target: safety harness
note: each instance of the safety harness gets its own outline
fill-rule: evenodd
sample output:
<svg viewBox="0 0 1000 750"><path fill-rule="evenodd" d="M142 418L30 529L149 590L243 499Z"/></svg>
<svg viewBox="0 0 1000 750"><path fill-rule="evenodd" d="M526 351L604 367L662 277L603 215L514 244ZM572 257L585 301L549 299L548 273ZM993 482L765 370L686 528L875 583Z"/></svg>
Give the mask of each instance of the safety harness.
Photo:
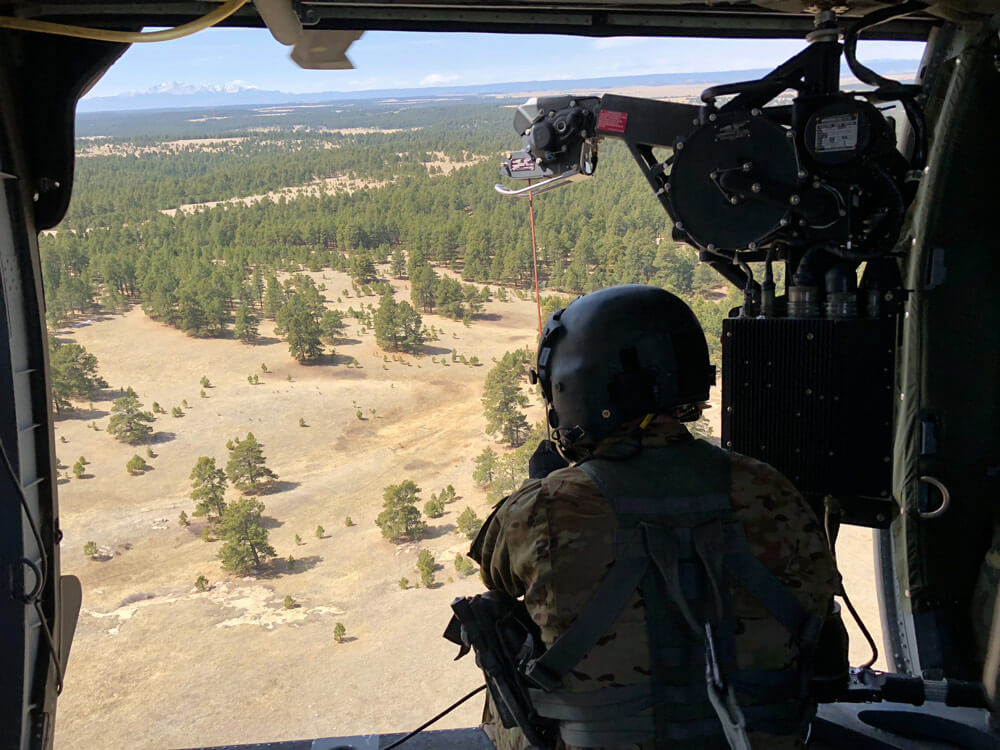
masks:
<svg viewBox="0 0 1000 750"><path fill-rule="evenodd" d="M508 617L497 617L496 604L479 597L457 599L453 605L456 616L445 636L464 646L460 656L473 646L505 726L520 725L533 745L547 748L554 724L565 744L580 747L613 747L655 738L656 747L749 748L748 729L778 735L803 733L816 708L808 695L813 655L824 618L811 616L752 553L741 523L734 519L730 499L730 454L702 441L686 439L662 448L647 448L623 461L594 458L578 465L598 487L618 518L614 541L615 558L578 617L550 647L542 651L538 632L524 638L533 623L525 616L520 619L522 649L506 635L507 646L491 645L485 635L503 635ZM645 607L651 673L650 682L581 692L564 689L563 680L610 630L638 590ZM731 580L754 597L789 634L799 651L796 670L741 670L737 667L731 595ZM501 650L512 668L504 675L486 667ZM523 609L523 602L511 600L507 606ZM484 618L493 622L493 627L483 627ZM501 684L516 679L518 686Z"/></svg>

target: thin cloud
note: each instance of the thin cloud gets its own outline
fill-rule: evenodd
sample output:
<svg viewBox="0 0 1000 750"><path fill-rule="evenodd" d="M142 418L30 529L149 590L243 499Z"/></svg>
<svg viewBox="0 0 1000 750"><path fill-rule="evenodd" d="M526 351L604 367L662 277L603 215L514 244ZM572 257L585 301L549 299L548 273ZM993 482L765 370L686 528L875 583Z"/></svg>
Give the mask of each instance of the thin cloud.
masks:
<svg viewBox="0 0 1000 750"><path fill-rule="evenodd" d="M426 76L420 80L419 85L422 86L432 86L441 85L458 81L461 76L455 75L446 75L437 73L433 73Z"/></svg>

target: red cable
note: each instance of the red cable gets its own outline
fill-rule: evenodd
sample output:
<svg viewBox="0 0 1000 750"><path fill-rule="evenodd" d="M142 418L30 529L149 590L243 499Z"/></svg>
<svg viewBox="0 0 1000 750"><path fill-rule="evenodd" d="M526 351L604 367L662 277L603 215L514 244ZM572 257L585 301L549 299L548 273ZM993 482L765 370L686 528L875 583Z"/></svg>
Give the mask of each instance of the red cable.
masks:
<svg viewBox="0 0 1000 750"><path fill-rule="evenodd" d="M533 197L532 192L528 191L529 219L531 232L533 263L533 269L538 325L539 338L542 334L542 326L537 261L537 255L535 229L533 207Z"/></svg>

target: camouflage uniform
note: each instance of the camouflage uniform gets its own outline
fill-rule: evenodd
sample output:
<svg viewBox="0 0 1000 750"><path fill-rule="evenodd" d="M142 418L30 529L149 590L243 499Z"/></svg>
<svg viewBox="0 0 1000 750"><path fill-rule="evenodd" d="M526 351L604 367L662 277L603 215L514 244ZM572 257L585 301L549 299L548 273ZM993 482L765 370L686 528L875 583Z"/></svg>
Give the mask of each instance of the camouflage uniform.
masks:
<svg viewBox="0 0 1000 750"><path fill-rule="evenodd" d="M569 627L612 562L615 514L590 478L580 468L570 467L555 471L544 478L529 480L497 508L473 545L472 556L480 563L484 582L488 588L523 598L548 647ZM788 588L808 613L824 617L840 580L814 513L787 479L765 463L734 453L731 457L731 502L735 520L742 522L753 554ZM637 592L612 629L564 679L563 688L571 692L649 682L650 672L644 606ZM734 585L732 595L738 669L795 669L798 649L782 626L751 596ZM652 423L643 435L643 447L661 448L691 437L684 425L663 416ZM506 730L494 720L495 713L488 703L484 720L498 747L513 750L528 747L518 729ZM801 748L802 738L749 733L754 747ZM603 441L601 448L629 440L629 431L622 430ZM653 739L633 747L654 748Z"/></svg>

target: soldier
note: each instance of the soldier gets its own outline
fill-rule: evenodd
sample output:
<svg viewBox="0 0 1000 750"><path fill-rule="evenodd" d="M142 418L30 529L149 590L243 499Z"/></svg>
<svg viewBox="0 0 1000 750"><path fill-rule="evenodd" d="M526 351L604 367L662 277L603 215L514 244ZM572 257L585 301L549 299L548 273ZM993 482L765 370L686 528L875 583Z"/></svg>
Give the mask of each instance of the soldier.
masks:
<svg viewBox="0 0 1000 750"><path fill-rule="evenodd" d="M815 515L791 483L769 465L692 438L684 424L700 417L715 377L702 330L691 310L677 297L659 288L631 285L602 290L579 298L549 319L539 345L536 378L544 395L554 443L544 440L531 460L531 479L498 505L474 542L470 555L480 563L486 588L521 598L540 633L545 652L520 664L533 714L550 729L545 744L552 748L800 747L816 707L808 692L815 643L840 579ZM487 705L487 731L500 749L530 747L523 732L497 721L496 692Z"/></svg>

